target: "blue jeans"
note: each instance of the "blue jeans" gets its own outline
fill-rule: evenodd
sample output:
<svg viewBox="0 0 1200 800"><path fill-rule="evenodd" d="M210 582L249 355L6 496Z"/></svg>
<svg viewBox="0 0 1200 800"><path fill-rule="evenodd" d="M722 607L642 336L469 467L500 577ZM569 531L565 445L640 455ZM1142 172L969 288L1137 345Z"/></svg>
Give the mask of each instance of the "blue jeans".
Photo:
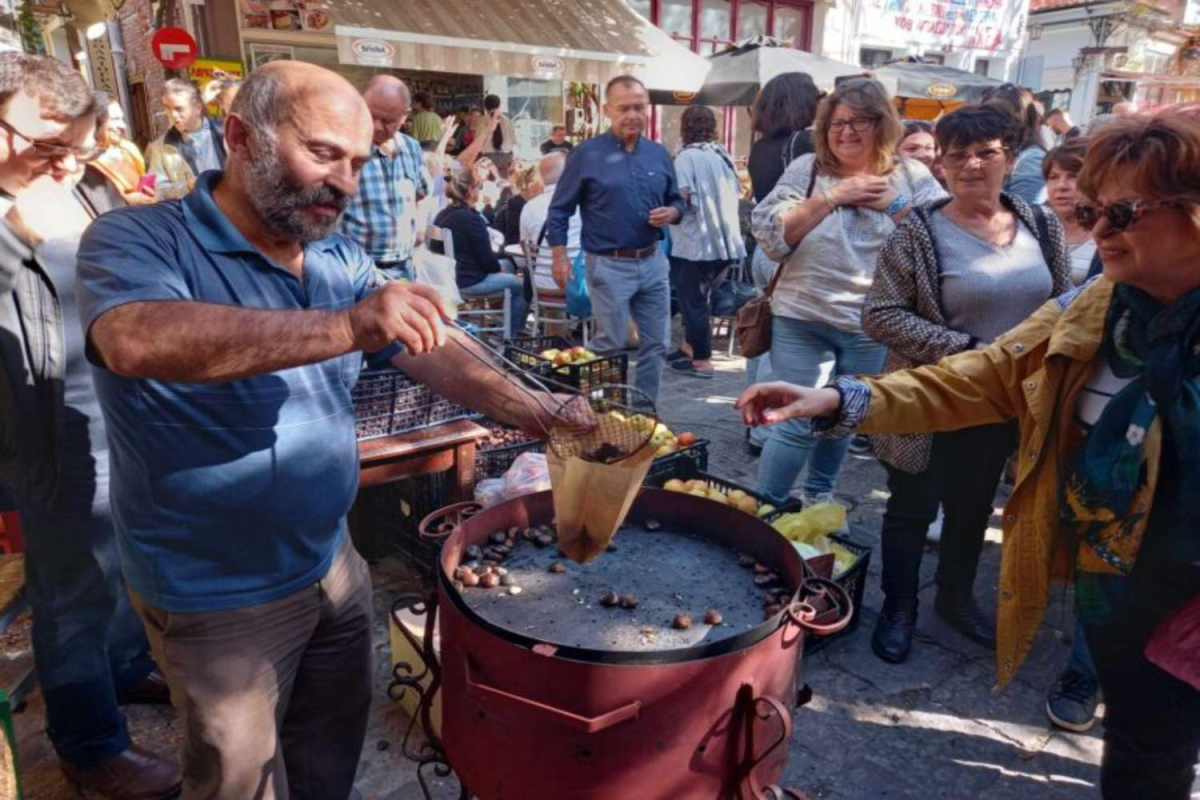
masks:
<svg viewBox="0 0 1200 800"><path fill-rule="evenodd" d="M886 348L863 334L847 332L823 323L775 316L773 320L770 359L774 379L809 387L817 386L822 361L834 359L833 374L876 374L882 369L886 356ZM799 474L812 456L804 487L806 494L824 494L832 491L839 471L849 447L849 437L831 440L814 438L808 420L789 420L774 427L762 455L757 490L778 504L786 501Z"/></svg>
<svg viewBox="0 0 1200 800"><path fill-rule="evenodd" d="M1073 645L1069 655L1067 669L1085 675L1093 680L1097 680L1096 668L1087 642L1085 629L1081 620L1077 619L1075 625L1073 636Z"/></svg>
<svg viewBox="0 0 1200 800"><path fill-rule="evenodd" d="M771 366L769 353L750 359L746 360L746 384L748 388L752 384L773 381L774 375ZM758 426L750 429L749 441L759 447L764 447L769 439L772 429L768 426Z"/></svg>
<svg viewBox="0 0 1200 800"><path fill-rule="evenodd" d="M591 348L602 355L623 350L626 342L628 323L632 314L639 336L636 374L632 384L656 402L670 338L670 290L668 261L661 248L644 259L620 259L588 253L586 257L586 274L593 315L600 329Z"/></svg>
<svg viewBox="0 0 1200 800"><path fill-rule="evenodd" d="M23 505L21 515L26 542L26 589L33 613L32 642L36 666L47 709L47 732L60 758L87 769L129 748L130 740L124 717L118 709L116 692L145 678L154 667L143 626L131 607L122 576L111 516L106 506L87 512L67 513Z"/></svg>
<svg viewBox="0 0 1200 800"><path fill-rule="evenodd" d="M523 330L529 307L524 295L524 284L522 278L511 273L499 272L489 274L480 282L468 287L459 287L460 294L465 298L499 296L507 289L510 294L510 310L509 333L513 337Z"/></svg>

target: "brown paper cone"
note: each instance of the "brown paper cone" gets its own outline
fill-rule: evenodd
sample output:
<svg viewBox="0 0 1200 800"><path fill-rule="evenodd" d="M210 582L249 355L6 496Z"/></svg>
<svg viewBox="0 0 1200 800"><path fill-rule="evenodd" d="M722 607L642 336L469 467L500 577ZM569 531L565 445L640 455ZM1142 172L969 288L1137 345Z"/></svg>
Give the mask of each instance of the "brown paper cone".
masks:
<svg viewBox="0 0 1200 800"><path fill-rule="evenodd" d="M586 461L576 457L561 459L550 449L546 456L552 487L560 548L572 560L581 564L586 563L605 551L617 529L621 526L647 474L657 449L648 443L632 455L613 464Z"/></svg>

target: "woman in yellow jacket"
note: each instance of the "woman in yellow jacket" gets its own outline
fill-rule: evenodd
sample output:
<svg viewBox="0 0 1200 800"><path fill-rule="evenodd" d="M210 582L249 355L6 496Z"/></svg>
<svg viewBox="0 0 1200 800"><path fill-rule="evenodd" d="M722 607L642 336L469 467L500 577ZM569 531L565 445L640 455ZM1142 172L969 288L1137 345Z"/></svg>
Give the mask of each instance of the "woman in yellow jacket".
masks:
<svg viewBox="0 0 1200 800"><path fill-rule="evenodd" d="M1076 208L1080 223L1094 231L1105 275L1045 305L1025 322L984 349L963 352L931 365L873 378L838 377L830 388L810 389L780 383L752 386L737 402L748 425L811 417L824 434L938 432L1017 419L1020 429L1018 479L1005 511L998 619L997 684L1005 685L1028 653L1045 610L1051 580L1075 579L1075 604L1095 660L1106 706L1101 785L1104 798L1184 800L1190 796L1200 744L1200 121L1174 112L1113 122L1092 141L1077 185L1088 202Z"/></svg>

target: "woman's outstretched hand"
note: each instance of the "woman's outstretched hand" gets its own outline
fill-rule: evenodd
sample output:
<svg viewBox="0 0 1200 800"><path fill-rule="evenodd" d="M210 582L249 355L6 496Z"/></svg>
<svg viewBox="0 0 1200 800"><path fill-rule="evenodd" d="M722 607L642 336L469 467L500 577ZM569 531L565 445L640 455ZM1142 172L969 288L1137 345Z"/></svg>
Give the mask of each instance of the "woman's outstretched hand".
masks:
<svg viewBox="0 0 1200 800"><path fill-rule="evenodd" d="M782 382L772 382L752 385L743 392L734 406L740 410L745 424L752 426L777 423L796 418L829 417L837 414L842 400L837 390L828 388L813 389Z"/></svg>

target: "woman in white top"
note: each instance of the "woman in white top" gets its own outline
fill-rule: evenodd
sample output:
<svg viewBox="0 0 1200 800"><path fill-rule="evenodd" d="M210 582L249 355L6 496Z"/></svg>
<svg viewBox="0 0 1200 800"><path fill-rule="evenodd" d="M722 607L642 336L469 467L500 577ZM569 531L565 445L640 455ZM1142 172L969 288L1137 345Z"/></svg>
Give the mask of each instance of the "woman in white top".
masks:
<svg viewBox="0 0 1200 800"><path fill-rule="evenodd" d="M1072 139L1050 151L1044 159L1042 168L1047 190L1047 205L1061 221L1065 231L1069 256L1071 260L1071 275L1074 285L1080 285L1093 274L1099 274L1100 268L1097 253L1097 244L1090 231L1080 226L1074 212L1077 199L1076 181L1083 165L1088 139L1080 137Z"/></svg>
<svg viewBox="0 0 1200 800"><path fill-rule="evenodd" d="M819 105L813 135L816 152L793 160L773 190L754 210L752 224L756 241L782 269L772 301L773 320L770 359L776 379L808 386L824 385L820 366L832 359L834 374L873 374L881 371L887 351L861 331L861 312L882 245L913 207L941 198L946 194L922 163L897 157L897 149L905 128L881 83L862 77L843 82ZM805 420L778 425L764 448L757 490L778 502L785 501L811 453L812 461L803 489L810 501L831 494L849 443L847 439L815 441Z"/></svg>

